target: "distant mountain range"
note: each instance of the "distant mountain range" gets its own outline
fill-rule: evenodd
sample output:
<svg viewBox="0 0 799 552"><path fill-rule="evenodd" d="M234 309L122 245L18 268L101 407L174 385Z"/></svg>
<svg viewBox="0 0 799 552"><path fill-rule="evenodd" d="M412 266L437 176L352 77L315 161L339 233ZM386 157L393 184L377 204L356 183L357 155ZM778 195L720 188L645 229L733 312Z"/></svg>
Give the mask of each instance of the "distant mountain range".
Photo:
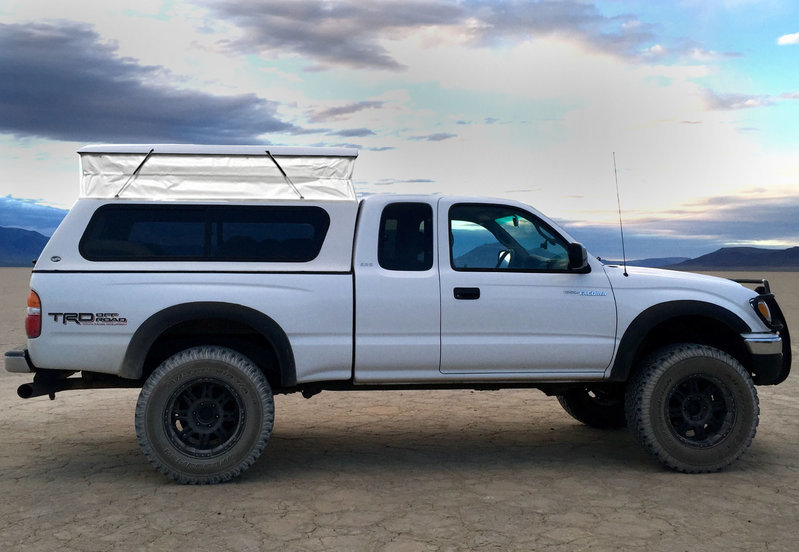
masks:
<svg viewBox="0 0 799 552"><path fill-rule="evenodd" d="M37 259L49 238L37 232L18 228L12 228L0 227L0 266L24 266L28 267L32 266L32 261Z"/></svg>
<svg viewBox="0 0 799 552"><path fill-rule="evenodd" d="M0 227L17 228L35 231L46 236L50 236L66 215L67 210L41 204L34 200L16 198L9 195L0 197Z"/></svg>
<svg viewBox="0 0 799 552"><path fill-rule="evenodd" d="M10 196L0 197L0 266L18 266L31 267L33 259L37 259L49 238L66 215L67 210L41 204L34 200L16 198Z"/></svg>
<svg viewBox="0 0 799 552"><path fill-rule="evenodd" d="M668 266L670 269L694 271L699 270L749 270L753 269L784 270L799 270L799 246L780 250L766 249L751 247L727 247L705 255Z"/></svg>

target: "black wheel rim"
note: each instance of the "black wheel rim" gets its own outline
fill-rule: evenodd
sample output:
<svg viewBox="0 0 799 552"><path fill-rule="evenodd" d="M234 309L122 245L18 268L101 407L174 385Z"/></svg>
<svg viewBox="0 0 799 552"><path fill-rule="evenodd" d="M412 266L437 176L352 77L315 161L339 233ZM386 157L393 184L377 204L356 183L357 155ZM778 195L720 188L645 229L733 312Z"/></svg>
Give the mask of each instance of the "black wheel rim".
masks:
<svg viewBox="0 0 799 552"><path fill-rule="evenodd" d="M184 454L196 458L208 458L221 455L235 445L242 433L245 419L245 409L240 396L229 384L214 378L202 378L183 383L170 397L165 410L163 421L167 436L173 445Z"/></svg>
<svg viewBox="0 0 799 552"><path fill-rule="evenodd" d="M693 447L704 448L714 446L723 440L730 432L734 423L734 400L728 388L714 377L698 374L684 378L671 388L666 406L666 414L672 433L683 443Z"/></svg>

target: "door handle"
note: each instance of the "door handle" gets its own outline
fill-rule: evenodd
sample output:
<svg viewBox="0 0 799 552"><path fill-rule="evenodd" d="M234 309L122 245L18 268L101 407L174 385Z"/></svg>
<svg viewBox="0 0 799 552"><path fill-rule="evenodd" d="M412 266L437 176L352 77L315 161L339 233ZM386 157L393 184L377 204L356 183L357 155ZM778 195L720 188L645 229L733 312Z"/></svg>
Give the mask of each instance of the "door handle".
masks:
<svg viewBox="0 0 799 552"><path fill-rule="evenodd" d="M476 287L455 287L454 290L454 298L458 300L476 300L480 298L480 289Z"/></svg>

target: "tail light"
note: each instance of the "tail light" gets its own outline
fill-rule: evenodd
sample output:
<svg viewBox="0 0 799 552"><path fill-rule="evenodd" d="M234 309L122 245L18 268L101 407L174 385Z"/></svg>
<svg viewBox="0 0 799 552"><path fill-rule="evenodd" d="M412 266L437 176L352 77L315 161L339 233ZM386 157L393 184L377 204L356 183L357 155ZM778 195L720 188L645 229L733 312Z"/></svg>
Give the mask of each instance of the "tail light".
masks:
<svg viewBox="0 0 799 552"><path fill-rule="evenodd" d="M27 299L27 315L25 323L26 334L28 338L37 338L41 333L42 320L41 315L41 302L39 296L35 291L31 290Z"/></svg>

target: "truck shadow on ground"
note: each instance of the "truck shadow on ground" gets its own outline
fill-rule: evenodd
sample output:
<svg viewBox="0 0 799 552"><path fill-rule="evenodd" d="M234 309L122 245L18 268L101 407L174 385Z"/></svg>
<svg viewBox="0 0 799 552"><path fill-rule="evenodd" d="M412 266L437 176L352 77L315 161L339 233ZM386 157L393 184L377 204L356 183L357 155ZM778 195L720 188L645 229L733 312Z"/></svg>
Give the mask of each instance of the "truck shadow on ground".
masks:
<svg viewBox="0 0 799 552"><path fill-rule="evenodd" d="M659 465L642 452L626 430L598 430L575 424L536 427L527 424L499 429L488 422L453 431L409 428L406 433L384 428L330 428L323 425L312 429L285 429L275 432L261 457L239 480L249 482L301 479L330 473L383 475L451 471L536 469L543 474L569 467L579 470L629 470L660 471ZM87 432L54 442L42 443L31 440L18 446L12 462L3 461L5 476L14 479L40 478L69 480L104 479L125 480L138 479L158 482L164 478L151 467L141 452L134 436L108 435Z"/></svg>
<svg viewBox="0 0 799 552"><path fill-rule="evenodd" d="M661 469L638 446L626 430L599 430L577 425L536 427L521 423L517 428L502 427L501 431L487 423L456 431L410 430L403 432L357 429L333 433L325 430L281 431L274 434L261 458L245 476L249 479L292 477L313 472L348 471L421 472L445 468L454 470L535 468L543 470L558 469L569 466L579 469Z"/></svg>

